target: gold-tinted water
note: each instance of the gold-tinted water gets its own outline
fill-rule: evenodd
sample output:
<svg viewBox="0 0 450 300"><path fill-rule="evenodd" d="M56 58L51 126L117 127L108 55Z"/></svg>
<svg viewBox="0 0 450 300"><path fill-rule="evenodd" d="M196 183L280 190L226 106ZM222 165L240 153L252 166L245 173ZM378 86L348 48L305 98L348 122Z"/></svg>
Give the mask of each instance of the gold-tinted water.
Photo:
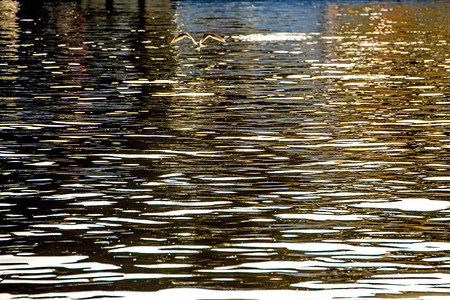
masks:
<svg viewBox="0 0 450 300"><path fill-rule="evenodd" d="M2 215L0 268L2 296L53 297L95 297L99 295L127 297L168 297L180 294L188 298L272 298L271 289L288 297L309 299L341 297L442 295L448 292L448 279L449 162L449 98L448 5L444 2L335 2L292 3L288 2L152 2L90 1L36 4L2 1L0 49L2 55L0 82L1 97L0 150L1 175L0 210ZM170 46L170 40L181 31L188 31L197 37L210 30L226 37L225 45L209 40L200 53L191 48L188 40Z"/></svg>

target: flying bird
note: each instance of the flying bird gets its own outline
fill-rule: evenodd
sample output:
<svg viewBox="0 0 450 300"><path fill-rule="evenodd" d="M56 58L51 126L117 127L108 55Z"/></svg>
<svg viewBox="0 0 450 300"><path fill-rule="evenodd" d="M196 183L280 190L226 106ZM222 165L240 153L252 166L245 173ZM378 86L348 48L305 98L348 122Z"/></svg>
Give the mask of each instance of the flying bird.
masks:
<svg viewBox="0 0 450 300"><path fill-rule="evenodd" d="M185 32L174 38L171 42L171 44L175 43L183 39L183 38L187 38L191 39L194 44L194 48L198 51L202 48L207 46L203 44L208 38L212 38L213 39L221 42L225 42L225 40L221 37L217 35L210 33L205 33L202 38L199 42L196 42L194 38L188 33Z"/></svg>

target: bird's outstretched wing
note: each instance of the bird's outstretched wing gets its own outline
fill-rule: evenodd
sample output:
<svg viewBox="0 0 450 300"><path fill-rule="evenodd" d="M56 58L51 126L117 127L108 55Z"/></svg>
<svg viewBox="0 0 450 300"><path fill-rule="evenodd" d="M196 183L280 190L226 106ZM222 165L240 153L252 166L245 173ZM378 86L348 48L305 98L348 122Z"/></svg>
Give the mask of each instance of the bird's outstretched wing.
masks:
<svg viewBox="0 0 450 300"><path fill-rule="evenodd" d="M174 38L171 42L171 44L175 43L181 40L182 39L187 37L187 38L191 39L194 44L198 44L196 42L190 34L185 32L186 33L183 33Z"/></svg>
<svg viewBox="0 0 450 300"><path fill-rule="evenodd" d="M221 37L217 35L210 33L205 33L203 36L203 37L200 42L201 43L202 43L209 38L211 38L221 42L225 42L225 40Z"/></svg>

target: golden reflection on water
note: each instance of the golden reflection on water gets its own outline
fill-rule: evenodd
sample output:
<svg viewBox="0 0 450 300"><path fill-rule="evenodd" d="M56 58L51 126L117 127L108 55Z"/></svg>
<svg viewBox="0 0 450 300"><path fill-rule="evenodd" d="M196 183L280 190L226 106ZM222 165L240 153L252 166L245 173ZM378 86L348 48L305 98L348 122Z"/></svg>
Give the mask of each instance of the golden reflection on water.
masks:
<svg viewBox="0 0 450 300"><path fill-rule="evenodd" d="M0 271L4 278L0 285L17 294L55 292L41 297L69 297L100 289L107 295L130 297L130 290L157 291L146 295L162 296L180 291L172 288L187 287L184 297L251 297L240 289L253 289L260 299L262 289L286 290L286 297L364 297L382 294L403 296L446 293L449 242L447 237L449 178L448 24L446 3L320 3L310 6L304 3L225 3L221 6L187 1L178 3L140 1L135 7L124 1L86 1L43 5L45 9L37 11L18 10L17 1L1 1L13 7L1 12L0 28L6 37L0 45L8 63L0 66L10 75L1 77L14 103L14 110L1 106L0 152L2 184L0 208L5 217L0 238L5 242L0 259ZM211 44L199 54L184 44L170 46L170 39L181 31L200 33L211 27L228 40L224 45Z"/></svg>
<svg viewBox="0 0 450 300"><path fill-rule="evenodd" d="M1 48L2 57L6 60L17 61L18 57L18 50L16 46L19 36L19 32L18 19L16 15L18 11L18 2L11 0L4 0L0 2L0 29L2 40L4 40L1 45L2 49ZM2 79L11 79L12 74L2 74L0 75ZM4 60L0 64L5 65Z"/></svg>

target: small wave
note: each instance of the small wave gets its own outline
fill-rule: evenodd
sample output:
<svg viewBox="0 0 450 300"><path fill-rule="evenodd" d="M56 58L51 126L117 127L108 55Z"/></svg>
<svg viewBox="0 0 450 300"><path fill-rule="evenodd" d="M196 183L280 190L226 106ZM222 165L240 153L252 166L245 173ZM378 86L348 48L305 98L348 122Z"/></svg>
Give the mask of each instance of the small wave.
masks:
<svg viewBox="0 0 450 300"><path fill-rule="evenodd" d="M244 35L232 36L232 38L239 40L257 42L266 42L287 41L296 41L305 40L309 38L310 37L308 34L304 33L296 33L282 32L278 32L276 33L254 34Z"/></svg>

